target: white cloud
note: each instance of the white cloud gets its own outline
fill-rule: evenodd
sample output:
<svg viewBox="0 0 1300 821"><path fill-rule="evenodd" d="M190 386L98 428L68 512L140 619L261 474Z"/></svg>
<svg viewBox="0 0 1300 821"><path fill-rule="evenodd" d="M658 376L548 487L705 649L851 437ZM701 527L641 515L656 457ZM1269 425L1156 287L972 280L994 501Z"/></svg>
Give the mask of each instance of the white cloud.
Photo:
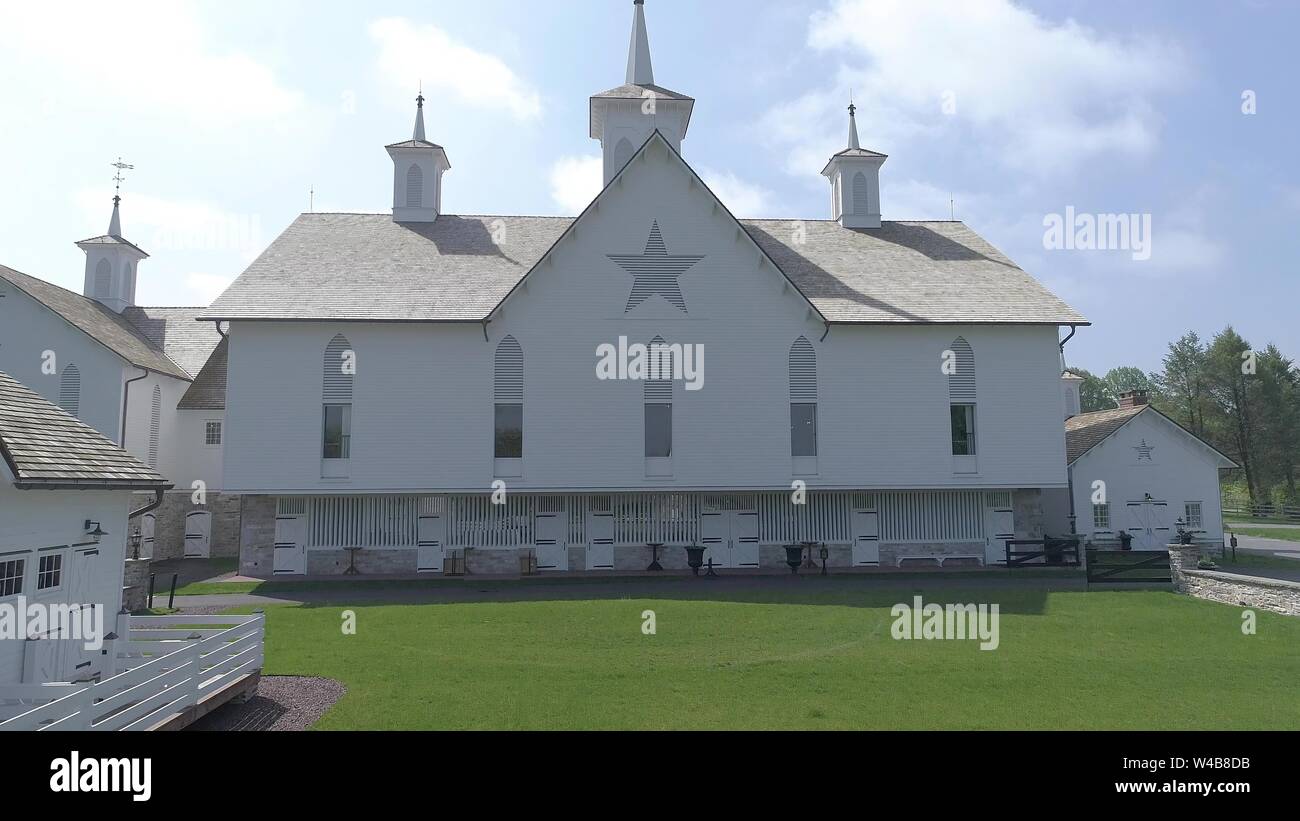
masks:
<svg viewBox="0 0 1300 821"><path fill-rule="evenodd" d="M731 172L721 172L705 168L701 168L699 173L704 182L732 213L739 218L756 218L778 216L772 212L773 193L769 190L741 179Z"/></svg>
<svg viewBox="0 0 1300 821"><path fill-rule="evenodd" d="M301 94L282 85L272 70L244 52L217 49L208 41L194 4L172 0L143 0L134 3L71 2L8 4L0 31L0 48L20 57L32 79L63 73L75 82L78 96L111 98L116 106L138 111L183 110L194 120L229 127L234 120L281 118L304 104Z"/></svg>
<svg viewBox="0 0 1300 821"><path fill-rule="evenodd" d="M1074 21L1050 22L1006 0L969 0L959 3L917 3L904 0L837 0L830 9L811 16L809 45L840 61L838 88L853 87L864 142L883 151L924 134L960 131L962 140L974 138L1006 164L1046 178L1109 153L1143 155L1157 146L1161 121L1151 99L1176 85L1188 69L1178 48L1150 38L1105 36ZM775 139L791 145L790 163L802 172L844 146L843 90L814 92L771 111L763 122ZM834 141L801 137L800 130L837 136Z"/></svg>
<svg viewBox="0 0 1300 821"><path fill-rule="evenodd" d="M451 93L465 103L482 108L507 110L516 118L526 120L540 118L542 107L540 94L500 58L457 41L436 25L418 24L404 18L384 18L372 22L369 28L370 36L379 45L378 68L394 88L408 94L418 81L422 81L425 90Z"/></svg>
<svg viewBox="0 0 1300 821"><path fill-rule="evenodd" d="M550 169L549 178L552 200L566 214L575 215L583 211L602 190L603 162L601 156L581 156L579 157L564 157L555 162Z"/></svg>

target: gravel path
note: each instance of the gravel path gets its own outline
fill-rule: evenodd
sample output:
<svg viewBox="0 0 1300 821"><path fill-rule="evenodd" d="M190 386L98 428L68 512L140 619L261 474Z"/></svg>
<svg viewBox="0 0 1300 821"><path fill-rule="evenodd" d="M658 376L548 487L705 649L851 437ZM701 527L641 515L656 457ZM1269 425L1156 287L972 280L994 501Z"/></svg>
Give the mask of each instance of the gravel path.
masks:
<svg viewBox="0 0 1300 821"><path fill-rule="evenodd" d="M308 728L342 697L346 689L340 682L324 678L283 676L263 676L259 682L257 694L244 704L226 704L186 729L201 731L300 731Z"/></svg>

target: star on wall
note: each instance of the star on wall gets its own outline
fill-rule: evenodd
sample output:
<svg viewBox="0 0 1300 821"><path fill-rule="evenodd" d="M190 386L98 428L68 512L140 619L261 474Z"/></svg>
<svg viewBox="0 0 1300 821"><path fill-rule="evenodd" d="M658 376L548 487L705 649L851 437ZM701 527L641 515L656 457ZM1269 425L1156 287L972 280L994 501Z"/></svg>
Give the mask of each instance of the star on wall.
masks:
<svg viewBox="0 0 1300 821"><path fill-rule="evenodd" d="M1148 446L1144 438L1139 445L1133 447L1138 453L1138 461L1153 461L1151 454L1154 449L1154 446Z"/></svg>
<svg viewBox="0 0 1300 821"><path fill-rule="evenodd" d="M652 225L643 255L606 255L634 279L625 314L656 294L662 296L666 301L688 314L678 281L681 275L702 260L704 256L669 255L656 219Z"/></svg>

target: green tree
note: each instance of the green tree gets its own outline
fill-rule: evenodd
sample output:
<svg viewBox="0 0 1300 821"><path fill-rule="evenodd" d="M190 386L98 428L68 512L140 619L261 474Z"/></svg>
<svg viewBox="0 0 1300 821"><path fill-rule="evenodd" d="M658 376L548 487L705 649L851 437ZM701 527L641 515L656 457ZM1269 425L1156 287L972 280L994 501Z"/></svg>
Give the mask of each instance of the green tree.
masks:
<svg viewBox="0 0 1300 821"><path fill-rule="evenodd" d="M1080 388L1081 412L1086 413L1117 408L1117 403L1110 394L1106 381L1084 368L1072 367L1070 371L1083 378Z"/></svg>
<svg viewBox="0 0 1300 821"><path fill-rule="evenodd" d="M1206 348L1195 332L1189 332L1171 344L1163 360L1163 371L1153 375L1152 381L1157 393L1156 403L1159 408L1198 436L1205 437L1205 404L1207 400L1207 353Z"/></svg>
<svg viewBox="0 0 1300 821"><path fill-rule="evenodd" d="M1132 391L1143 391L1153 393L1153 385L1148 376L1139 368L1128 366L1121 366L1113 368L1107 372L1103 379L1111 397L1118 400L1120 394Z"/></svg>
<svg viewBox="0 0 1300 821"><path fill-rule="evenodd" d="M1259 380L1257 357L1253 369L1248 364L1253 353L1247 341L1230 326L1212 339L1206 353L1206 384L1208 401L1206 427L1209 438L1236 459L1241 468L1252 502L1257 504L1265 501L1257 472L1256 453L1259 438L1258 411Z"/></svg>

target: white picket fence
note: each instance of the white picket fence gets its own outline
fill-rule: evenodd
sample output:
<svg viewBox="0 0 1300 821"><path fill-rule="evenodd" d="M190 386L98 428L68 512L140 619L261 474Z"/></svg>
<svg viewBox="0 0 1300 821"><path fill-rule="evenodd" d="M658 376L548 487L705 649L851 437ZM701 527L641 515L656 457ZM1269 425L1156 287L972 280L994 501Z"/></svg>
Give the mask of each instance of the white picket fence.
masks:
<svg viewBox="0 0 1300 821"><path fill-rule="evenodd" d="M123 671L96 683L60 683L36 685L0 686L0 703L8 713L19 708L18 714L0 722L0 730L90 730L95 731L146 730L171 715L197 703L245 675L261 671L264 657L265 616L259 613L251 616L130 616L127 639L114 641L115 669Z"/></svg>

